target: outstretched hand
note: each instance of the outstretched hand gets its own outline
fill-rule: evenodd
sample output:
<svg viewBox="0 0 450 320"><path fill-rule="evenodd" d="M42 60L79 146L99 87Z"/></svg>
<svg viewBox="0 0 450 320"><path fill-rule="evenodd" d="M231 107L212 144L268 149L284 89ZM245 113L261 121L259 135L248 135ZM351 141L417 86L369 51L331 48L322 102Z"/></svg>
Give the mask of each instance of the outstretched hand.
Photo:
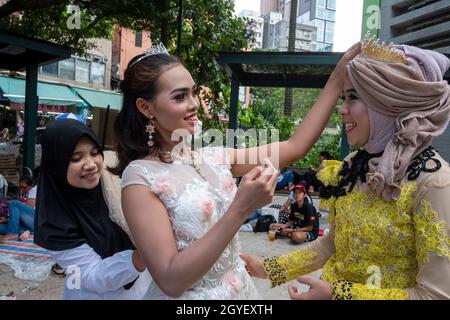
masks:
<svg viewBox="0 0 450 320"><path fill-rule="evenodd" d="M348 63L358 55L361 51L361 42L357 42L348 49L344 54L337 64L334 73L337 77L344 78L345 78L347 69L346 67Z"/></svg>
<svg viewBox="0 0 450 320"><path fill-rule="evenodd" d="M309 291L302 293L298 291L297 287L292 285L288 285L288 292L292 300L332 300L332 290L330 284L326 281L307 276L302 276L295 279L300 283L305 284L309 286Z"/></svg>

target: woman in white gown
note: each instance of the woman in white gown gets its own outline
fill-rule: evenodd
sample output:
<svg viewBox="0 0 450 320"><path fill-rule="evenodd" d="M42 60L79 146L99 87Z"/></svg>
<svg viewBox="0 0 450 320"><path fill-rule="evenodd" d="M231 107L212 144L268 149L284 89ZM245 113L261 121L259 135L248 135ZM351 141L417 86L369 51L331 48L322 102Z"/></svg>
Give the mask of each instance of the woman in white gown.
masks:
<svg viewBox="0 0 450 320"><path fill-rule="evenodd" d="M239 255L240 249L236 233L251 212L271 202L278 172L269 161L259 156L256 164L249 164L250 155L260 155L261 147L249 149L207 148L192 151L188 146L180 147L179 140L173 141L172 136L179 128L188 134L193 134L198 124L197 113L199 106L196 86L191 76L178 59L163 52L153 50L130 60L121 87L124 94L124 102L115 124L118 164L110 171L122 177L122 207L126 222L118 209L112 218L130 232L133 239L154 280L148 295L152 299L259 299L258 295ZM269 145L267 156L283 167L304 156L322 132L341 92L347 62L359 52L359 45L352 47L337 66L318 100L300 126L289 140ZM244 176L238 189L234 183L233 176Z"/></svg>

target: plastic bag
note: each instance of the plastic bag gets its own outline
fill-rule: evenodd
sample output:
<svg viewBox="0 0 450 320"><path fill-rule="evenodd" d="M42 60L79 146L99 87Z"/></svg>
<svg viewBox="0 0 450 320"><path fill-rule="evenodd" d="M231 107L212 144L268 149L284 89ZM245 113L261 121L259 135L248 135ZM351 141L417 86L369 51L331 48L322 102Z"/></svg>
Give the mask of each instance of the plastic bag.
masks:
<svg viewBox="0 0 450 320"><path fill-rule="evenodd" d="M20 256L8 254L0 254L0 262L9 266L14 272L14 276L19 279L25 280L36 281L45 281L48 277L50 273L52 265L56 262L50 259L41 259L29 256Z"/></svg>

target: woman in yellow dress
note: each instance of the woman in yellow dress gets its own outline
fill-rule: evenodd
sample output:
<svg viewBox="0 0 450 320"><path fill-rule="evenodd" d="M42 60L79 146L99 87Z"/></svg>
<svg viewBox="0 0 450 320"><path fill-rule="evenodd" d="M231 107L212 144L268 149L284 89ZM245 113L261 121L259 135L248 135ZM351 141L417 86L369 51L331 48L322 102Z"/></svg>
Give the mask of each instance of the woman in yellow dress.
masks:
<svg viewBox="0 0 450 320"><path fill-rule="evenodd" d="M449 237L450 215L450 166L431 145L431 139L445 131L450 115L450 86L443 79L443 75L450 65L450 60L442 54L409 46L387 46L367 37L363 43L361 54L348 64L348 74L344 87L344 102L340 110L349 143L362 149L347 156L342 163L338 161L326 161L318 177L328 188L330 198L326 200L330 208L330 232L322 238L294 252L264 260L254 255L241 255L247 264L246 268L252 276L270 279L273 287L294 279L309 286L308 292L300 293L295 286L289 285L288 290L292 299L450 299L450 242ZM321 279L302 276L323 267Z"/></svg>

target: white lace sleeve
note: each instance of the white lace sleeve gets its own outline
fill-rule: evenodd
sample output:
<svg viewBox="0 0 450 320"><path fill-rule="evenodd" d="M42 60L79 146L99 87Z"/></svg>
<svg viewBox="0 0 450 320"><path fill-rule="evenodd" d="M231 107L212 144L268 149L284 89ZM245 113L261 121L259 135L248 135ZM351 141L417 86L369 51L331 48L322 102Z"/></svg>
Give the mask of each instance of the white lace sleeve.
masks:
<svg viewBox="0 0 450 320"><path fill-rule="evenodd" d="M130 185L143 185L148 187L152 191L151 185L151 181L149 181L148 169L143 166L138 164L130 163L123 172L122 177L121 185L122 189Z"/></svg>

